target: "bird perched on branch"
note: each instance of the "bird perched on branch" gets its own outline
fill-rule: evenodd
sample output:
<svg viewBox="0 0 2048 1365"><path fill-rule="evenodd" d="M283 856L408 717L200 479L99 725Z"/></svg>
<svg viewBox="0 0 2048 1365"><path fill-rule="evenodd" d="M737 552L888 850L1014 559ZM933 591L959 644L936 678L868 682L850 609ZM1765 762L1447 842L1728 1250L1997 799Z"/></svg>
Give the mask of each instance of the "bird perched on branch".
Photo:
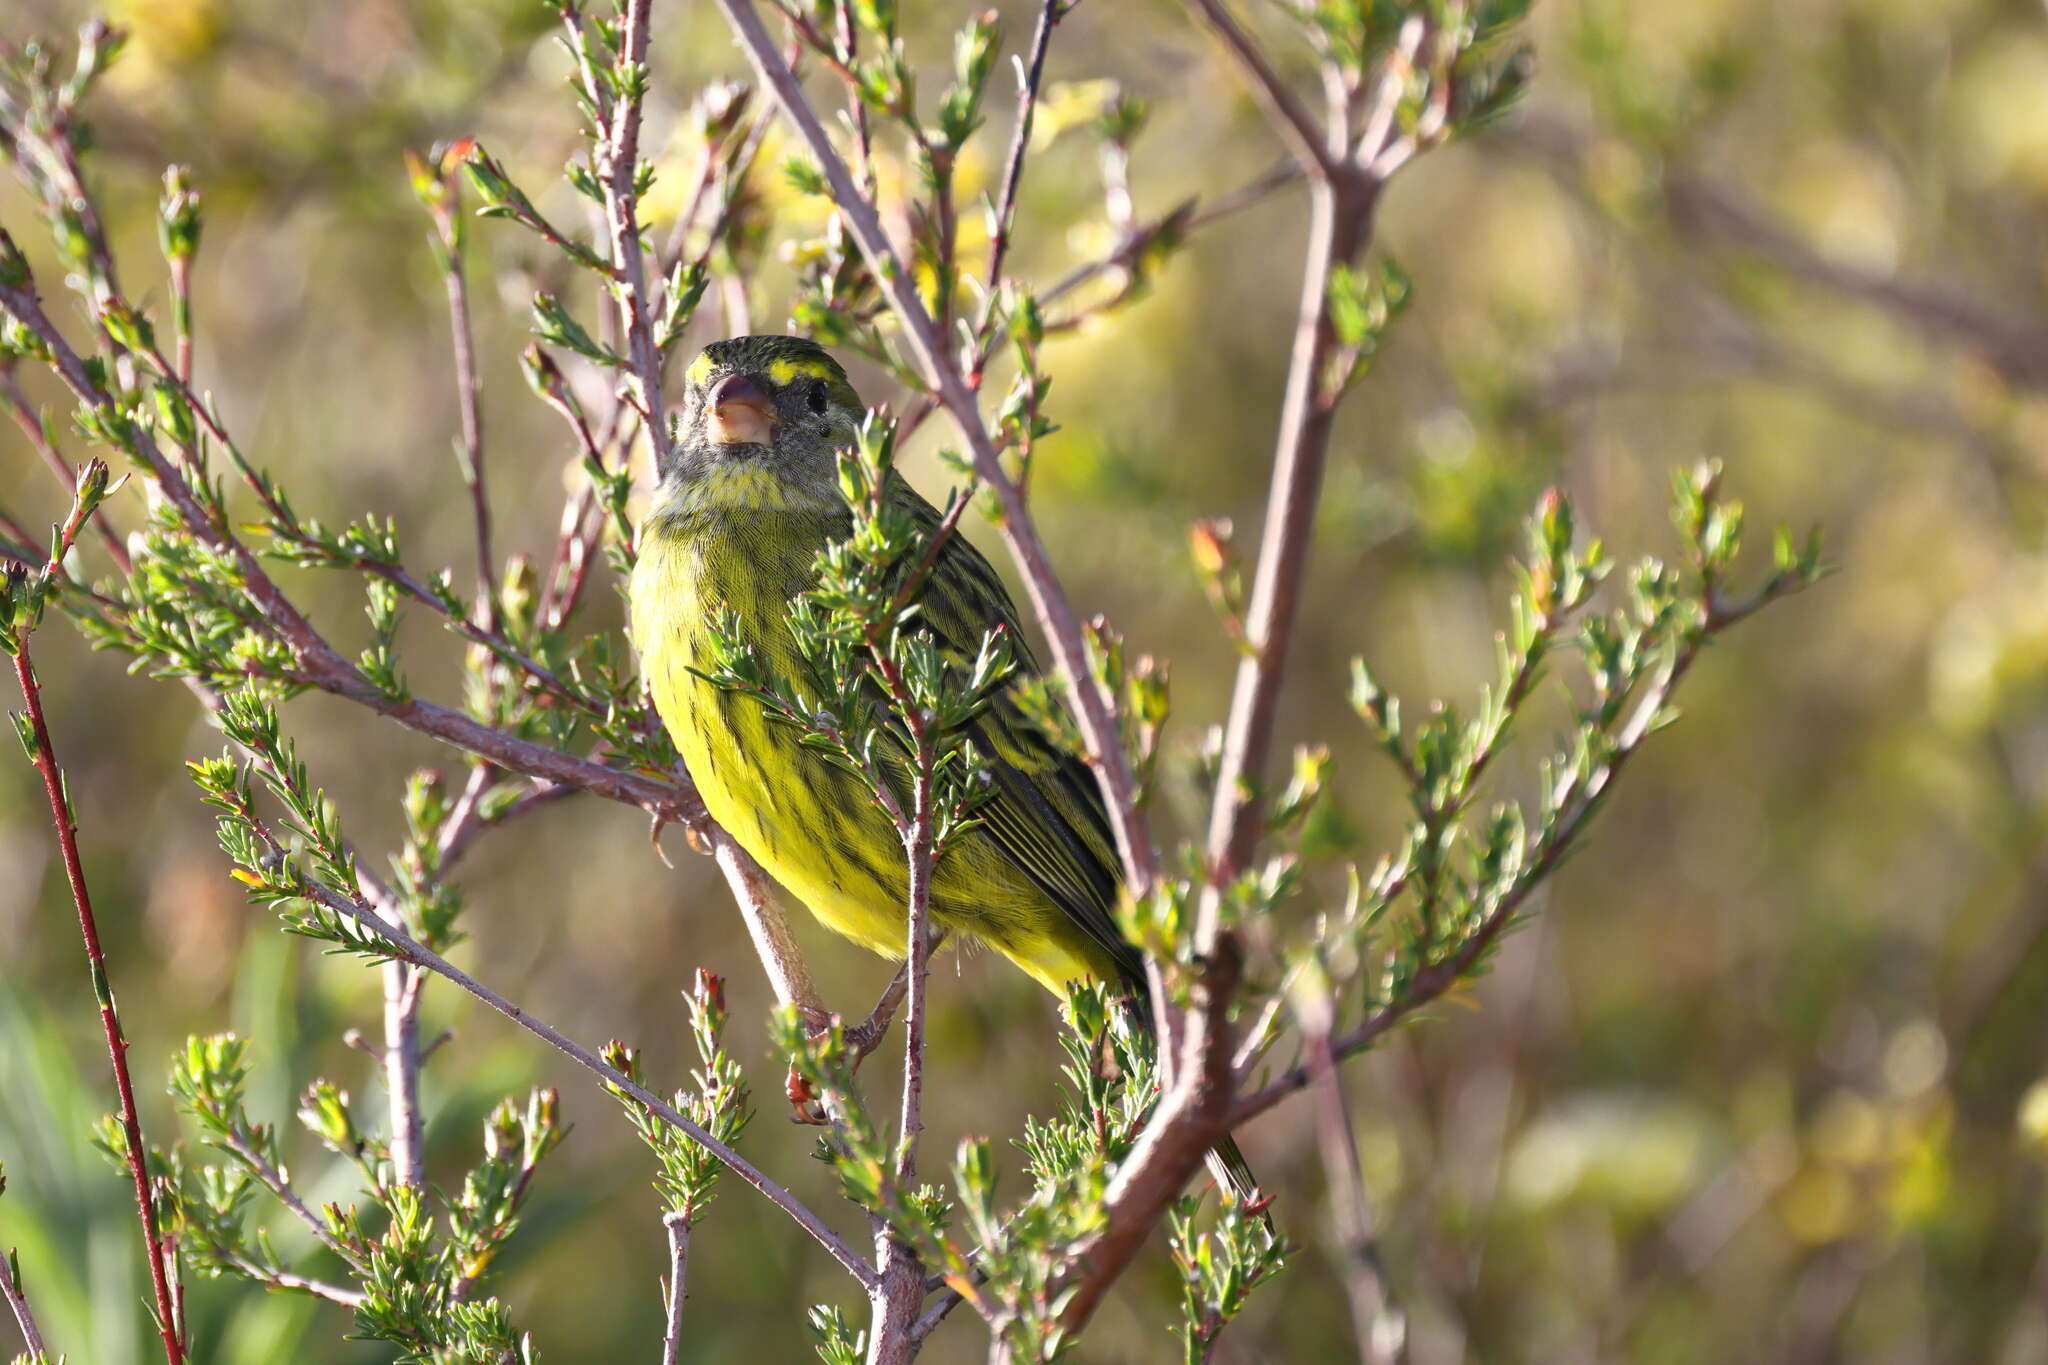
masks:
<svg viewBox="0 0 2048 1365"><path fill-rule="evenodd" d="M859 779L804 743L796 728L773 722L759 701L706 679L717 667L716 623L727 608L764 664L781 677L802 676L804 666L787 613L791 600L815 587L818 552L851 532L851 513L837 477L837 450L853 444L867 411L839 364L816 343L766 334L713 343L686 371L677 440L661 461L659 487L642 525L632 589L632 632L656 706L712 817L828 927L881 955L901 960L907 948L908 869L902 839ZM989 945L1058 995L1070 980L1107 980L1141 1000L1146 989L1142 957L1116 926L1121 864L1097 782L1082 760L1048 740L1005 693L970 722L972 742L988 762L994 792L976 814L983 823L951 847L933 870L930 907L936 925ZM947 653L972 659L986 631L1007 626L1023 670L1034 669L1010 598L992 566L963 536L946 538L923 585L919 620ZM939 528L942 514L893 471L888 495L928 535ZM1252 1176L1232 1143L1212 1153L1212 1168L1242 1195L1252 1189Z"/></svg>

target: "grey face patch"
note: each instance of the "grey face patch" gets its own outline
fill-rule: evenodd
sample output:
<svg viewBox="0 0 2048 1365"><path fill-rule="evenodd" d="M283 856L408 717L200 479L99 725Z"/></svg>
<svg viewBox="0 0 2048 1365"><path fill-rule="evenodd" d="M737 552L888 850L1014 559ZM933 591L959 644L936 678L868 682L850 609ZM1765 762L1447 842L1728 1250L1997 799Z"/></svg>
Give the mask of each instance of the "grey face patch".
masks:
<svg viewBox="0 0 2048 1365"><path fill-rule="evenodd" d="M681 404L673 420L673 441L658 462L662 484L688 484L704 478L718 467L746 461L790 485L797 501L812 502L837 501L837 450L854 439L862 411L839 363L823 348L803 338L761 334L710 343L688 369ZM769 442L733 442L720 427L709 398L711 391L734 375L741 375L771 403L775 428ZM825 384L823 412L818 411L819 383Z"/></svg>

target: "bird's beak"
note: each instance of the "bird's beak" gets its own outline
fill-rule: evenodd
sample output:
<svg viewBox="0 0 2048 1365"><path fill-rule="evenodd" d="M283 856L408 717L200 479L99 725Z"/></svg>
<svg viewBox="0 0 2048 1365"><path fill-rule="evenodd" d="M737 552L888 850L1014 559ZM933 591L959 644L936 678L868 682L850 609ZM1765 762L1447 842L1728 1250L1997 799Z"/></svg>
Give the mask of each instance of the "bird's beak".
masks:
<svg viewBox="0 0 2048 1365"><path fill-rule="evenodd" d="M719 380L707 396L707 429L712 443L720 445L769 445L780 422L773 403L759 383L744 373L731 373Z"/></svg>

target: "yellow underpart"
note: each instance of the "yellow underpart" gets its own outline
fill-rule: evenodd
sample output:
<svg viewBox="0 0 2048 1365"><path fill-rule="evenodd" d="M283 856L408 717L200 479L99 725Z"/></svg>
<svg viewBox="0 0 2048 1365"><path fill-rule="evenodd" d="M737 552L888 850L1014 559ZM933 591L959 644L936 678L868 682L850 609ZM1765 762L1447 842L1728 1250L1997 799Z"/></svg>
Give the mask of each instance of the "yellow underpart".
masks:
<svg viewBox="0 0 2048 1365"><path fill-rule="evenodd" d="M771 381L779 387L786 387L800 376L824 380L830 382L837 378L836 369L829 361L815 358L775 360L768 366L767 374Z"/></svg>
<svg viewBox="0 0 2048 1365"><path fill-rule="evenodd" d="M696 672L714 666L708 625L721 606L736 612L748 637L772 669L789 677L802 667L784 617L791 597L811 586L810 563L820 536L795 530L806 513L702 519L699 487L676 491L647 520L632 589L632 631L654 701L710 813L827 927L879 954L900 959L904 951L907 874L899 841L858 780L817 758L790 726L773 723L758 703L724 692ZM931 909L938 923L991 945L1055 994L1069 981L1110 977L1115 969L1106 957L990 839L970 836L934 868ZM756 468L742 467L709 479L727 491L769 496Z"/></svg>

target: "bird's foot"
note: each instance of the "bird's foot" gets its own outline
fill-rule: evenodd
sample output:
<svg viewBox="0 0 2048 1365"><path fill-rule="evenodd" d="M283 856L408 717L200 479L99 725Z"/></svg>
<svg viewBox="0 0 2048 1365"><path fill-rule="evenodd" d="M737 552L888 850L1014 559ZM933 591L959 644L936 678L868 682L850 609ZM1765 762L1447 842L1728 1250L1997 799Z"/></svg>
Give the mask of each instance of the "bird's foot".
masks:
<svg viewBox="0 0 2048 1365"><path fill-rule="evenodd" d="M851 1059L852 1066L856 1072L866 1057L878 1048L890 1027L891 1019L872 1016L862 1024L849 1027L844 1030L844 1036Z"/></svg>
<svg viewBox="0 0 2048 1365"><path fill-rule="evenodd" d="M830 1121L821 1097L792 1063L787 1074L785 1091L792 1108L792 1122L810 1126L822 1126Z"/></svg>
<svg viewBox="0 0 2048 1365"><path fill-rule="evenodd" d="M830 1121L823 1098L792 1062L787 1072L785 1092L792 1108L792 1121L806 1126L824 1126ZM805 1023L807 1036L814 1038L830 1030L838 1021L838 1017L826 1011L798 1006ZM853 1053L853 1067L856 1072L865 1051L849 1037L848 1044Z"/></svg>

